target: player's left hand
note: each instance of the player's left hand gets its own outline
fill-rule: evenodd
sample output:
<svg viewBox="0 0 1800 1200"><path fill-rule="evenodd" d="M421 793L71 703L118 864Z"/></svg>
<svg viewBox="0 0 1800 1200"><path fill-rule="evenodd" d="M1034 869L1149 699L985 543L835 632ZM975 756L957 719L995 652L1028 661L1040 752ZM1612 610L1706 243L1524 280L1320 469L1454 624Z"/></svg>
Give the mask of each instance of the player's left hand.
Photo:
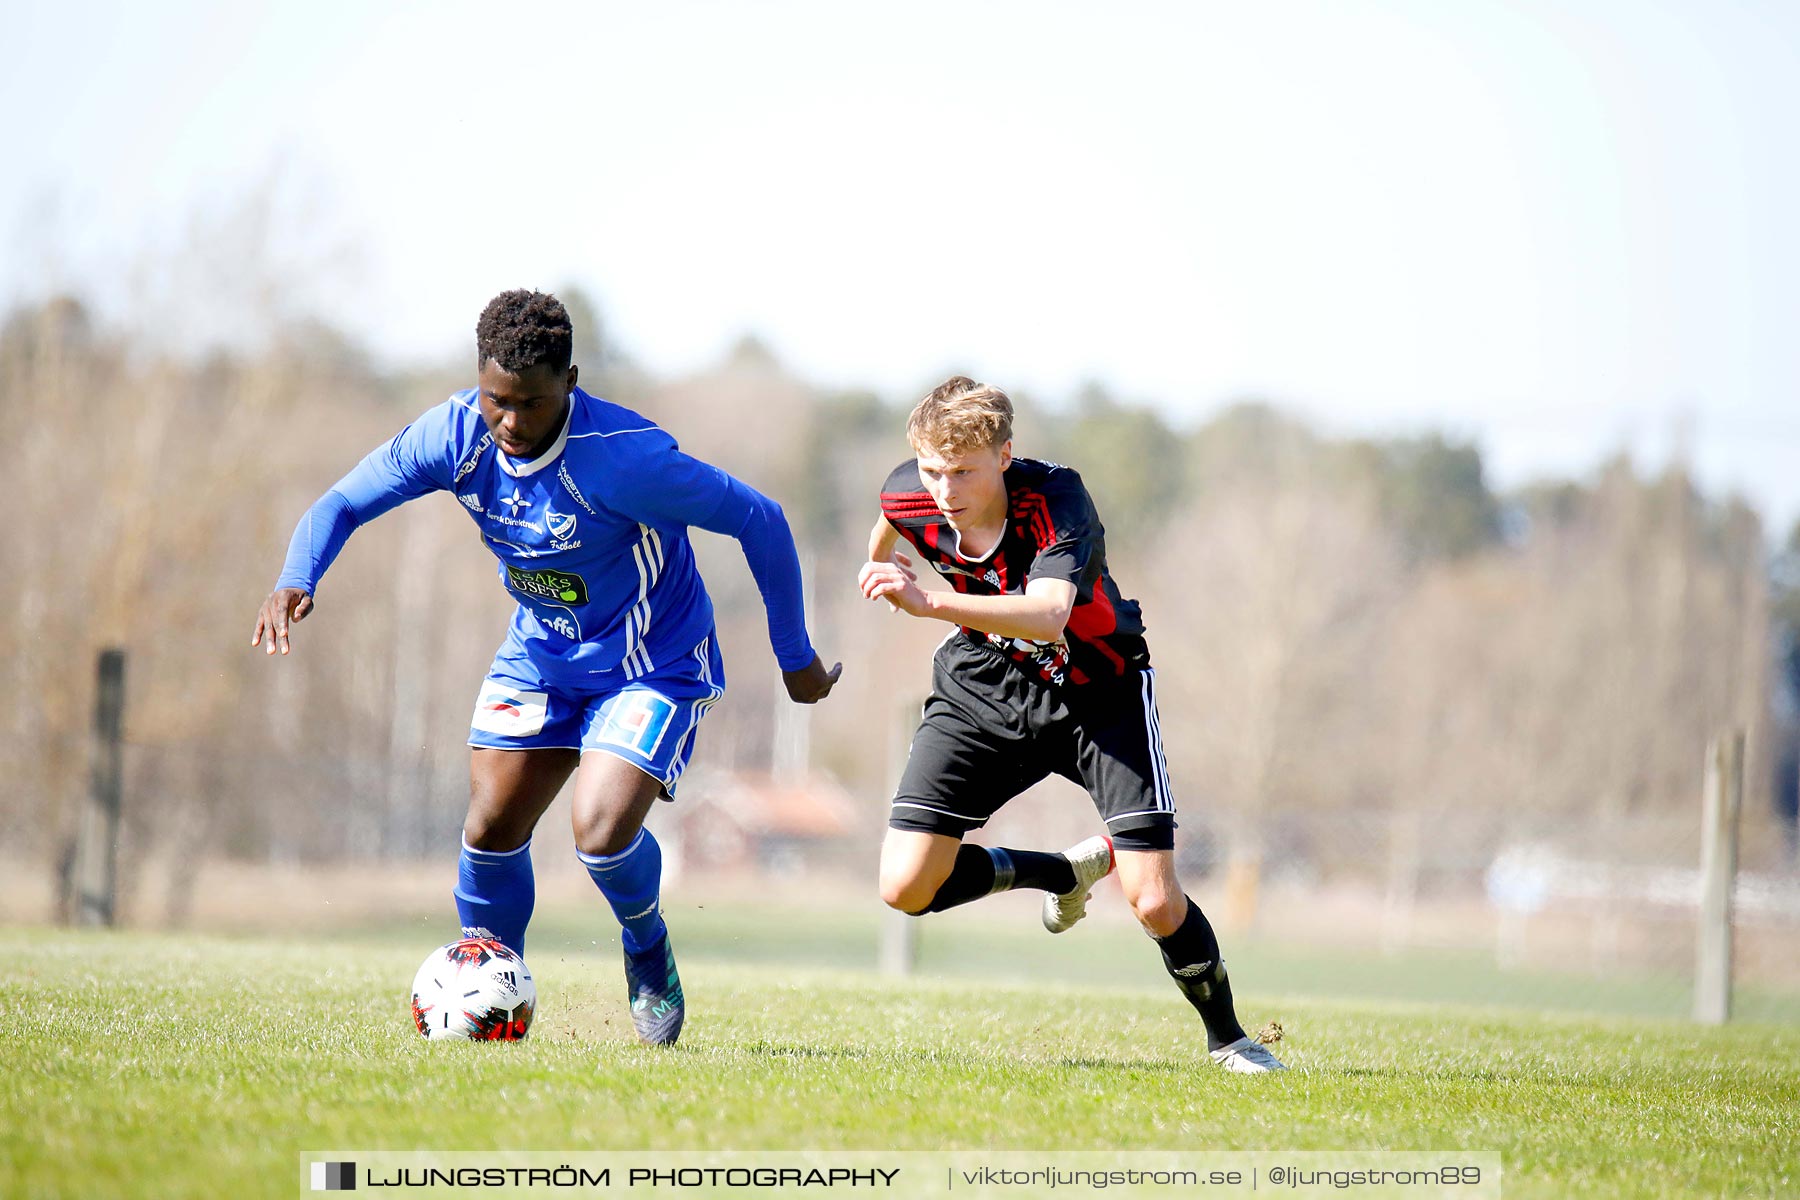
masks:
<svg viewBox="0 0 1800 1200"><path fill-rule="evenodd" d="M790 698L797 703L812 704L826 697L841 676L842 662L837 663L828 672L824 667L821 659L816 655L808 666L799 670L783 671L783 680Z"/></svg>
<svg viewBox="0 0 1800 1200"><path fill-rule="evenodd" d="M252 648L262 644L267 636L266 653L287 655L290 651L289 636L290 623L296 623L305 618L313 609L314 603L310 594L299 588L279 588L271 593L261 607L251 644Z"/></svg>
<svg viewBox="0 0 1800 1200"><path fill-rule="evenodd" d="M859 573L859 587L867 600L887 599L895 608L915 616L926 616L929 602L923 590L918 586L916 574L911 569L911 560L903 554L896 554L892 562L869 561Z"/></svg>

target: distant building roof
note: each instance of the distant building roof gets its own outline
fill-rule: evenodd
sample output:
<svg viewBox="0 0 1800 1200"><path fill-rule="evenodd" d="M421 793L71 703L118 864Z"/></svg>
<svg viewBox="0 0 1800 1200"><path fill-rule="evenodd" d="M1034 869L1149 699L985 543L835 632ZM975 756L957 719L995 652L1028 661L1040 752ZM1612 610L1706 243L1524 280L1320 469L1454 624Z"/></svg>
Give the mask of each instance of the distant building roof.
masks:
<svg viewBox="0 0 1800 1200"><path fill-rule="evenodd" d="M761 772L731 772L712 778L707 786L697 789L703 798L695 809L724 812L742 829L755 835L823 839L848 836L856 826L855 802L850 794L830 776L814 772L798 779L777 779Z"/></svg>

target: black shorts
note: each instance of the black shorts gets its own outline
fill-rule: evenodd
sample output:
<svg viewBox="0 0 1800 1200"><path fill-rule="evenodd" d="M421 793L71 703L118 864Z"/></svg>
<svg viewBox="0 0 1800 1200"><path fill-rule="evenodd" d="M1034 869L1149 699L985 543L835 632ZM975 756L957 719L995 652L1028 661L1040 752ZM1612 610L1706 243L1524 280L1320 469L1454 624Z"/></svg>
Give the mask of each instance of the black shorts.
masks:
<svg viewBox="0 0 1800 1200"><path fill-rule="evenodd" d="M1134 671L1119 679L1059 687L1028 676L1008 658L957 633L940 646L934 657L933 684L890 815L890 828L961 837L985 824L1007 801L1054 772L1086 788L1118 849L1172 850L1175 810L1163 753L1154 694L1154 670Z"/></svg>

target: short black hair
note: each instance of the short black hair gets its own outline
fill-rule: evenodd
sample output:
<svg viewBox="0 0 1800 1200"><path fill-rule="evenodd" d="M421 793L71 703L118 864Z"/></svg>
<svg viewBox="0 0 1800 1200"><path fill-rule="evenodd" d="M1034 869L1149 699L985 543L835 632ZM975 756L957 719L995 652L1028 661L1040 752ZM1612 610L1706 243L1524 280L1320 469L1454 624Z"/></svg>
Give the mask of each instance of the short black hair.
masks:
<svg viewBox="0 0 1800 1200"><path fill-rule="evenodd" d="M508 373L518 373L544 364L556 371L566 371L572 360L572 324L565 306L551 294L524 289L501 292L486 305L477 323L478 369L491 360Z"/></svg>

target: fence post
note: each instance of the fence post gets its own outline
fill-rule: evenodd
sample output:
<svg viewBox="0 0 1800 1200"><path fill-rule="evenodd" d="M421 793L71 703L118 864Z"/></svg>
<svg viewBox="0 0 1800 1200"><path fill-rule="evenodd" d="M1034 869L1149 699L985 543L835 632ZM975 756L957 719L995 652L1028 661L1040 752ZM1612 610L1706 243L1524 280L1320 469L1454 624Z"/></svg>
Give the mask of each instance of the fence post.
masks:
<svg viewBox="0 0 1800 1200"><path fill-rule="evenodd" d="M1694 1007L1694 1020L1707 1024L1723 1024L1730 1016L1732 981L1732 894L1736 876L1739 816L1742 800L1745 735L1735 729L1714 739L1708 746L1703 797L1703 820L1701 854L1701 890L1698 919Z"/></svg>
<svg viewBox="0 0 1800 1200"><path fill-rule="evenodd" d="M882 974L902 977L911 975L916 968L921 919L884 906L878 944L878 968ZM889 750L890 797L897 788L910 752L911 740L918 721L918 704L903 705L890 727Z"/></svg>
<svg viewBox="0 0 1800 1200"><path fill-rule="evenodd" d="M1380 931L1380 946L1382 954L1392 956L1406 947L1411 939L1421 866L1420 855L1422 816L1418 811L1394 808L1389 816L1389 846L1388 875Z"/></svg>
<svg viewBox="0 0 1800 1200"><path fill-rule="evenodd" d="M125 654L121 649L106 649L99 656L93 739L90 745L90 790L80 818L73 875L74 900L73 919L80 925L113 925L116 919L117 841L121 812L121 743Z"/></svg>

